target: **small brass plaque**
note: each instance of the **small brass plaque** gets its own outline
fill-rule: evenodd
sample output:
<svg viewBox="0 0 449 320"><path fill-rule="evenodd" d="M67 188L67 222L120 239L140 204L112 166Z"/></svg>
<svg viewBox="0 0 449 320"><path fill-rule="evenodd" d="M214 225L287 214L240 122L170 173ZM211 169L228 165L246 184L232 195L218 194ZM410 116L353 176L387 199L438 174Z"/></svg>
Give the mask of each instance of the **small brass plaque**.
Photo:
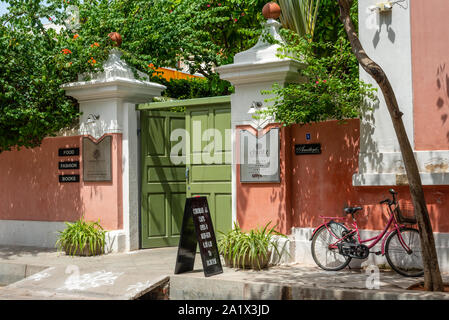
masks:
<svg viewBox="0 0 449 320"><path fill-rule="evenodd" d="M83 138L83 181L90 182L108 182L112 181L112 163L111 158L112 138L111 136L107 136L97 143L88 138Z"/></svg>

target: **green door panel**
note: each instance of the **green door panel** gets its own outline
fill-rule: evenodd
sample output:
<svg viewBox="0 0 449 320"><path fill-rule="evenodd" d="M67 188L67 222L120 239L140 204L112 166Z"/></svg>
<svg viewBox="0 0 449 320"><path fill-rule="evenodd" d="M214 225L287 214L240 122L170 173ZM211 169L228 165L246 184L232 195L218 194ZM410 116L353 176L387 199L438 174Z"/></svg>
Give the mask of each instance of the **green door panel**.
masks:
<svg viewBox="0 0 449 320"><path fill-rule="evenodd" d="M178 246L186 197L204 196L208 198L213 225L218 237L218 231L225 232L232 228L231 187L231 143L230 130L231 126L230 99L226 97L211 98L159 103L153 104L167 108L175 106L180 107L185 103L185 112L154 111L150 104L144 106L141 110L141 160L142 172L141 181L142 185L141 200L141 248L150 248L172 246ZM173 163L170 154L173 147L178 151L184 150L186 154L181 164ZM175 133L174 141L170 141L173 131L178 129L186 129L188 135L184 139L185 145L180 144L182 138Z"/></svg>
<svg viewBox="0 0 449 320"><path fill-rule="evenodd" d="M232 211L231 204L232 200L231 191L231 167L230 163L231 155L231 142L230 131L231 125L230 108L230 104L216 104L203 106L186 108L186 128L190 135L187 148L191 152L187 156L188 179L187 182L187 197L202 196L207 196L209 204L213 225L218 237L218 231L227 232L232 226ZM197 140L203 140L201 143ZM207 146L211 147L209 150Z"/></svg>
<svg viewBox="0 0 449 320"><path fill-rule="evenodd" d="M170 134L175 129L185 129L185 114L177 112L146 111L141 113L142 174L141 242L143 248L174 246L178 245L180 225L182 218L185 201L186 190L185 175L185 164L177 165L173 164L170 158L171 149L177 142L170 142Z"/></svg>

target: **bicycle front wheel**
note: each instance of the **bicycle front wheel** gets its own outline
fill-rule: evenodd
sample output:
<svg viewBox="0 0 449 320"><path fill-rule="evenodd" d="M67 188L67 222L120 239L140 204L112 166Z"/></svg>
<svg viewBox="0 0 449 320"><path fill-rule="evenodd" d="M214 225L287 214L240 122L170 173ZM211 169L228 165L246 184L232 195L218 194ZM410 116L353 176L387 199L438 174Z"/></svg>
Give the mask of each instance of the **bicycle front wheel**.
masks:
<svg viewBox="0 0 449 320"><path fill-rule="evenodd" d="M419 231L412 228L405 228L400 230L399 234L397 230L390 234L386 242L385 253L387 260L391 267L398 273L407 277L418 277L424 275L422 259L422 252ZM411 250L408 253L404 244ZM402 240L401 242L400 236Z"/></svg>
<svg viewBox="0 0 449 320"><path fill-rule="evenodd" d="M312 256L316 264L321 268L328 271L336 271L340 270L344 268L350 263L351 259L350 257L347 257L340 254L338 248L330 248L329 246L337 242L339 238L342 238L342 231L348 231L346 227L339 223L330 223L328 227L332 232L335 236L330 233L326 227L321 227L314 235L312 240L311 249ZM337 236L338 238L334 237Z"/></svg>

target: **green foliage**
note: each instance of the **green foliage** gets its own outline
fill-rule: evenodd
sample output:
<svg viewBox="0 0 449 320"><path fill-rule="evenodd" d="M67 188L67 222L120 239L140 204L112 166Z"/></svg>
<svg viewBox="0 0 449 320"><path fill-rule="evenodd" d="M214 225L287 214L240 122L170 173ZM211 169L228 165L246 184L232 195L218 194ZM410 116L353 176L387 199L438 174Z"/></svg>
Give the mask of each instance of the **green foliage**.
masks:
<svg viewBox="0 0 449 320"><path fill-rule="evenodd" d="M289 30L280 30L287 44L282 47L283 52L282 56L298 60L305 64L299 75L303 80L300 84L294 83L282 87L275 85L270 93L275 94L274 105L262 113L272 116L278 121L286 125L298 123L303 124L331 120L341 120L359 117L361 110L372 102L376 100L375 89L370 85L359 80L359 64L353 53L349 42L338 18L338 5L336 1L321 0L314 42L307 37L302 37ZM353 15L357 16L357 1L354 2ZM330 43L324 39L331 39Z"/></svg>
<svg viewBox="0 0 449 320"><path fill-rule="evenodd" d="M163 96L175 99L189 99L219 96L228 95L233 92L233 87L229 82L220 80L217 75L216 79L211 80L207 78L181 79L172 79L169 81L163 78L153 76L152 81L160 83L168 88L162 93Z"/></svg>
<svg viewBox="0 0 449 320"><path fill-rule="evenodd" d="M207 77L214 74L213 68L220 65L230 63L236 53L251 47L257 40L257 36L260 32L262 19L261 10L266 1L262 0L225 0L221 1L211 0L92 0L88 1L72 0L69 4L79 7L81 25L78 31L81 38L98 41L104 39L109 32L115 31L120 33L123 39L121 49L124 53L123 57L131 66L151 74L152 66L177 68L179 61L183 61L189 67L192 74L197 72ZM60 20L66 19L65 15L61 15ZM52 2L61 2L61 0L53 0Z"/></svg>
<svg viewBox="0 0 449 320"><path fill-rule="evenodd" d="M70 0L40 0L28 1L6 0L9 12L0 18L0 152L17 147L34 147L39 145L43 138L73 124L80 117L77 102L66 96L60 86L65 83L76 81L79 74L100 71L112 45L107 36L110 32L119 32L122 36L123 59L136 69L151 74L154 67L177 67L180 60L190 67L190 73L199 72L208 78L208 84L174 82L172 86L176 96L194 97L206 95L222 94L229 91L229 85L217 80L214 68L220 65L230 63L236 53L249 48L256 42L261 29L263 0ZM65 10L71 5L79 9L80 24L76 29L64 28L57 32L43 28L42 21L47 19L59 26L65 26L69 16ZM179 94L180 87L188 87L188 93Z"/></svg>
<svg viewBox="0 0 449 320"><path fill-rule="evenodd" d="M106 233L98 222L87 222L82 218L81 220L71 223L66 222L67 228L64 230L59 232L59 236L56 245L60 250L64 250L68 249L68 255L74 255L78 252L82 252L86 245L88 246L89 252L92 256L99 250L103 253L105 244L105 235Z"/></svg>
<svg viewBox="0 0 449 320"><path fill-rule="evenodd" d="M53 12L60 16L58 12L59 5L55 4L44 5L41 1L17 1L7 0L10 5L8 14L0 17L0 152L16 147L33 147L38 146L44 137L72 124L79 116L76 102L65 96L65 92L60 88L61 84L77 80L78 73L97 70L107 55L107 48L103 45L106 41L98 36L98 40L80 38L76 39L67 30L63 30L58 34L52 29L45 30L40 19L51 16ZM91 46L96 40L100 43L99 47ZM92 57L94 55L97 63L93 63ZM53 16L52 20L57 19Z"/></svg>
<svg viewBox="0 0 449 320"><path fill-rule="evenodd" d="M284 28L287 28L295 32L299 35L308 35L312 38L314 33L316 22L318 11L319 13L320 0L278 0L281 9L281 13L280 20Z"/></svg>
<svg viewBox="0 0 449 320"><path fill-rule="evenodd" d="M223 235L219 240L218 245L219 251L225 258L232 262L232 267L237 267L241 264L245 269L245 260L248 259L252 264L256 264L259 270L261 268L260 261L260 257L268 259L270 250L274 248L278 254L277 243L274 238L275 235L286 237L286 236L276 231L275 230L276 226L268 229L270 222L262 228L254 230L252 230L248 233L243 232L237 223L234 224L234 228L226 233L219 232Z"/></svg>

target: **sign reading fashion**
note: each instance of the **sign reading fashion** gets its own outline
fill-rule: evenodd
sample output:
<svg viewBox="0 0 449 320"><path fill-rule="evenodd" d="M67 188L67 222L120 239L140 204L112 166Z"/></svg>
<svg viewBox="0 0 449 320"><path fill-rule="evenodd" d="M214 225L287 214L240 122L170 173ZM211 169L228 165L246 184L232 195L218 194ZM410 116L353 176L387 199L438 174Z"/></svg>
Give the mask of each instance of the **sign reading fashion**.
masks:
<svg viewBox="0 0 449 320"><path fill-rule="evenodd" d="M274 128L269 130L266 134L260 137L255 136L250 132L246 130L242 130L240 133L240 182L280 182L280 173L279 166L280 158L279 153L280 149L279 144L279 128Z"/></svg>
<svg viewBox="0 0 449 320"><path fill-rule="evenodd" d="M196 197L194 198L187 198L186 201L182 226L175 270L175 274L191 271L193 270L196 253L197 243L199 244L204 273L206 277L218 274L223 272L211 217L206 197Z"/></svg>
<svg viewBox="0 0 449 320"><path fill-rule="evenodd" d="M89 182L112 181L112 163L111 158L112 136L106 136L98 142L94 142L89 138L83 138L83 180Z"/></svg>
<svg viewBox="0 0 449 320"><path fill-rule="evenodd" d="M298 144L296 145L295 146L295 154L298 155L317 154L321 154L321 144Z"/></svg>
<svg viewBox="0 0 449 320"><path fill-rule="evenodd" d="M78 161L71 161L67 162L59 162L58 167L59 170L76 170L80 168L80 162Z"/></svg>

